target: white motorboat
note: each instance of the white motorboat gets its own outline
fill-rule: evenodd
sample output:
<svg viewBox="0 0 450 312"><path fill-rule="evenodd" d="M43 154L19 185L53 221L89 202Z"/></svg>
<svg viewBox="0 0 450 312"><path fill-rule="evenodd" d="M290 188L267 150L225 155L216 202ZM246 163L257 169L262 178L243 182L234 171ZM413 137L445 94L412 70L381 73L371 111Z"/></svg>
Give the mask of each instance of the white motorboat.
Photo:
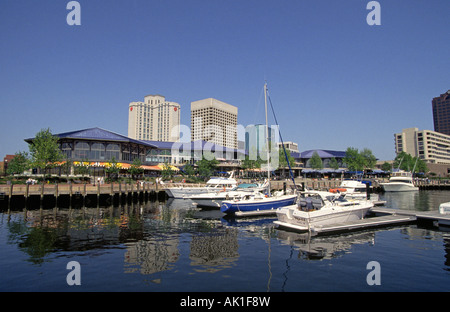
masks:
<svg viewBox="0 0 450 312"><path fill-rule="evenodd" d="M233 200L242 198L247 195L250 195L255 193L260 192L265 190L267 186L267 182L261 185L259 184L241 184L229 191L225 191L221 190L216 192L209 192L191 195L183 197L186 199L190 199L196 203L198 207L215 208L220 208L222 201L227 200Z"/></svg>
<svg viewBox="0 0 450 312"><path fill-rule="evenodd" d="M233 177L233 173L228 177L212 177L207 181L206 186L194 187L185 184L181 186L177 186L165 188L167 195L172 198L179 198L181 199L192 195L204 193L215 193L221 190L229 191L236 187L238 183Z"/></svg>
<svg viewBox="0 0 450 312"><path fill-rule="evenodd" d="M385 203L385 201L380 201L378 194L374 194L371 190L371 187L364 183L358 180L349 180L345 179L347 180L343 180L338 188L328 190L333 193L339 193L344 194L347 200L361 200L368 199L372 201L377 205L381 205Z"/></svg>
<svg viewBox="0 0 450 312"><path fill-rule="evenodd" d="M372 201L366 200L354 200L350 201L345 199L343 195L328 196L324 198L321 193L316 196L300 197L296 204L283 207L277 210L277 216L278 220L273 222L279 226L300 231L309 231L314 232L316 229L324 226L363 219L367 213L374 205Z"/></svg>
<svg viewBox="0 0 450 312"><path fill-rule="evenodd" d="M415 191L419 190L419 187L415 186L413 182L413 180L412 173L401 170L400 170L396 172L393 172L389 180L389 182L385 183L381 183L382 186L385 192L398 192L411 191Z"/></svg>
<svg viewBox="0 0 450 312"><path fill-rule="evenodd" d="M442 214L448 214L446 215L450 214L450 202L448 202L440 204L439 209L439 213Z"/></svg>

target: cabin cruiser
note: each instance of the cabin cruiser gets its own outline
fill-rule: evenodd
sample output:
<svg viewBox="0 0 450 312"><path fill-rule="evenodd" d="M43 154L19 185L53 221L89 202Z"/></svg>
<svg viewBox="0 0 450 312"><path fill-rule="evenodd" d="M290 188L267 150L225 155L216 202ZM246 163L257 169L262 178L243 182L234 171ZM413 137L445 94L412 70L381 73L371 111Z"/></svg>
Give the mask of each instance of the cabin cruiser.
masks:
<svg viewBox="0 0 450 312"><path fill-rule="evenodd" d="M215 193L222 190L225 191L230 191L238 185L237 181L233 177L233 173L231 173L229 177L212 177L207 181L206 186L199 186L195 187L187 185L169 187L165 189L168 197L181 199L195 194L208 193Z"/></svg>
<svg viewBox="0 0 450 312"><path fill-rule="evenodd" d="M313 231L319 227L363 219L367 213L374 205L372 201L366 200L347 200L342 194L327 195L328 192L302 193L302 196L298 199L296 204L283 207L276 211L278 220L273 222L279 226L295 230L304 231Z"/></svg>
<svg viewBox="0 0 450 312"><path fill-rule="evenodd" d="M390 192L416 191L420 189L418 187L414 185L413 180L412 173L401 170L400 170L396 172L393 172L389 180L389 182L385 183L381 183L382 186L385 192Z"/></svg>
<svg viewBox="0 0 450 312"><path fill-rule="evenodd" d="M333 188L329 190L330 192L344 194L347 200L360 200L369 199L374 202L375 205L381 205L385 203L385 201L380 201L378 194L374 194L371 189L369 185L358 180L353 180L347 179L343 180L338 188Z"/></svg>

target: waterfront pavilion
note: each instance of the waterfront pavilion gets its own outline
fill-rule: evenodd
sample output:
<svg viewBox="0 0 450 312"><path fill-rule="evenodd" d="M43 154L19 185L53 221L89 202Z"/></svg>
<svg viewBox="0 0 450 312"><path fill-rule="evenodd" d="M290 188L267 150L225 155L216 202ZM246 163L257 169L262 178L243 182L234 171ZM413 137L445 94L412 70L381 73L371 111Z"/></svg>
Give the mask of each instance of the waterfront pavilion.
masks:
<svg viewBox="0 0 450 312"><path fill-rule="evenodd" d="M118 164L118 168L128 169L135 158L139 158L143 165L152 165L146 161L146 157L156 146L147 142L137 140L106 130L97 127L56 134L54 134L58 139L60 149L66 160L72 161L75 165L86 161L90 167L106 167L114 158ZM29 144L33 143L34 138L24 139Z"/></svg>
<svg viewBox="0 0 450 312"><path fill-rule="evenodd" d="M300 153L299 158L300 162L303 163L304 168L311 168L310 160L316 152L321 159L323 163L323 167L325 168L329 168L329 166L330 162L333 158L337 160L340 168L344 165L343 160L346 156L346 152L344 151L324 150L318 149L314 149L316 150L310 150Z"/></svg>

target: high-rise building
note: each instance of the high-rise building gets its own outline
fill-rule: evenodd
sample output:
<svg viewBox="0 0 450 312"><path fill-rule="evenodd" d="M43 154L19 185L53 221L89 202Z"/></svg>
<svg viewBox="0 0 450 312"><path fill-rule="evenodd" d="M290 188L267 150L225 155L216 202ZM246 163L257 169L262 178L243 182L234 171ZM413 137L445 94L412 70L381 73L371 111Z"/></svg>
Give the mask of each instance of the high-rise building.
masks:
<svg viewBox="0 0 450 312"><path fill-rule="evenodd" d="M266 129L266 125L260 124L255 125L250 125L245 128L245 149L249 155L249 159L255 160L259 157L266 160L267 146ZM273 148L277 142L275 138L276 131L272 127L268 127L268 139L270 148Z"/></svg>
<svg viewBox="0 0 450 312"><path fill-rule="evenodd" d="M434 130L441 133L445 134L450 135L450 89L446 93L442 94L438 97L433 98L432 103L433 116L434 126Z"/></svg>
<svg viewBox="0 0 450 312"><path fill-rule="evenodd" d="M238 145L237 136L237 117L238 111L237 107L231 105L213 98L210 98L192 102L191 103L191 141L201 140L214 143L226 147L237 149Z"/></svg>
<svg viewBox="0 0 450 312"><path fill-rule="evenodd" d="M143 102L133 102L129 103L128 137L139 140L166 141L175 142L180 140L180 106L178 103L166 101L164 96L158 95L146 95Z"/></svg>
<svg viewBox="0 0 450 312"><path fill-rule="evenodd" d="M410 128L406 129L403 129L401 133L394 134L395 140L395 145L396 153L404 152L414 157L418 157L429 164L450 164L450 135L446 135L439 132L428 130L420 130L417 128Z"/></svg>

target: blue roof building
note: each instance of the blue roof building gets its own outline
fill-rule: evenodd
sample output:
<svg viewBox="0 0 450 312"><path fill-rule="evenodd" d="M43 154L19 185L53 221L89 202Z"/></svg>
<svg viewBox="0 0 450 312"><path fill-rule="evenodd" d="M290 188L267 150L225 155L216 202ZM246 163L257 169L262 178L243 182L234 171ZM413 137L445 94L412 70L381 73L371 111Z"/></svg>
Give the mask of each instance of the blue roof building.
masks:
<svg viewBox="0 0 450 312"><path fill-rule="evenodd" d="M187 162L193 164L198 160L201 160L203 156L208 159L214 158L220 161L233 162L237 163L240 159L244 159L245 151L243 150L226 147L210 142L199 140L191 142L171 142L149 141L142 141L154 146L155 146L155 149L151 150L147 157L147 161L154 163L169 162L173 164L183 164Z"/></svg>
<svg viewBox="0 0 450 312"><path fill-rule="evenodd" d="M65 158L74 161L79 161L84 160L96 162L106 162L115 158L117 162L132 163L135 158L139 158L142 163L146 163L146 158L152 149L158 148L148 142L136 140L110 131L96 127L86 129L67 132L53 135L59 138L58 142L61 150ZM29 144L33 143L34 138L24 139Z"/></svg>
<svg viewBox="0 0 450 312"><path fill-rule="evenodd" d="M314 154L315 153L317 153L322 160L323 164L324 169L325 168L329 167L329 163L333 157L334 158L336 159L340 167L344 166L343 165L343 160L346 156L346 152L344 151L325 150L319 149L315 149L317 150L310 150L300 153L299 158L300 160L303 164L305 168L311 168L310 161L310 160Z"/></svg>

